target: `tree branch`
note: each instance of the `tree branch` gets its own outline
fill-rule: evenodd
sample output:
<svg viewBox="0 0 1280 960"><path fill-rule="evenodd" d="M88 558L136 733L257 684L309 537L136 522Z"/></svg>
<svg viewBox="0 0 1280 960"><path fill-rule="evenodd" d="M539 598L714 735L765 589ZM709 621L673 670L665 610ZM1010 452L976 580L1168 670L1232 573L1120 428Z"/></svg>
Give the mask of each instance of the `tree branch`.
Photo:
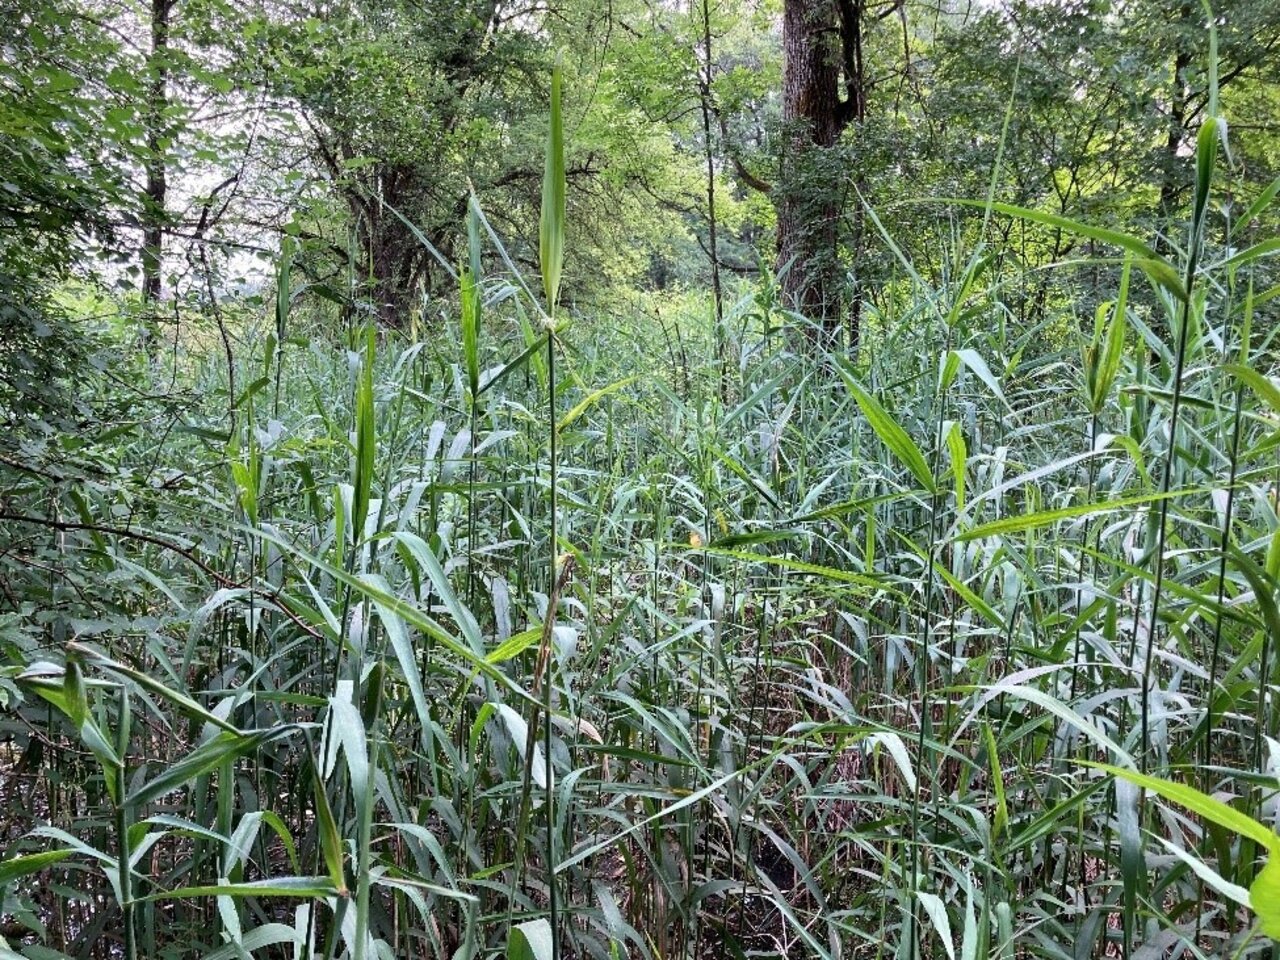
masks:
<svg viewBox="0 0 1280 960"><path fill-rule="evenodd" d="M23 523L64 531L86 531L136 540L174 553L198 568L222 587L242 589L246 586L216 570L189 549L166 539L142 532L100 524L65 521L0 511L0 521ZM281 601L279 592L255 590L259 594L270 600L275 607L307 634L315 639L325 639L319 631L304 621Z"/></svg>
<svg viewBox="0 0 1280 960"><path fill-rule="evenodd" d="M729 134L727 120L713 98L708 98L708 102L712 112L715 116L721 131L724 154L729 160L738 178L747 186L759 192L769 194L774 186L751 172L738 154L733 148Z"/></svg>

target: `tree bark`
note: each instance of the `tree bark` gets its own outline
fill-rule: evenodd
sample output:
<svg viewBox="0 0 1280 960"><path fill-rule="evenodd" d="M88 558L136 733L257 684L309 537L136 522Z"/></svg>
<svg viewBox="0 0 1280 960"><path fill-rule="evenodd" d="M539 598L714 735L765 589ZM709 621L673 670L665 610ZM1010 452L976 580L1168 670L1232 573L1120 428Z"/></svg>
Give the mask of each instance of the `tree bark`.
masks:
<svg viewBox="0 0 1280 960"><path fill-rule="evenodd" d="M781 173L775 194L777 215L777 268L786 305L815 323L810 335L830 348L838 342L844 313L838 249L841 192L836 183L843 174L835 148L847 124L864 116L865 93L861 57L861 3L856 0L785 0L783 15L784 74L783 89L785 135Z"/></svg>
<svg viewBox="0 0 1280 960"><path fill-rule="evenodd" d="M1186 74L1192 63L1192 55L1179 35L1172 63L1169 113L1161 174L1160 197L1160 213L1163 220L1162 229L1167 230L1177 214L1181 192L1179 174L1183 165L1180 154L1188 132L1188 101L1189 93ZM1192 11L1189 4L1185 4L1180 8L1179 22L1184 25L1190 24Z"/></svg>
<svg viewBox="0 0 1280 960"><path fill-rule="evenodd" d="M717 358L721 398L728 399L728 374L724 330L723 296L718 243L718 225L715 188L716 182L712 134L712 83L713 79L712 34L710 16L710 0L701 0L701 12L703 51L703 74L699 82L706 181L708 236L708 256L710 261Z"/></svg>
<svg viewBox="0 0 1280 960"><path fill-rule="evenodd" d="M144 303L153 304L159 301L162 291L162 272L165 208L167 189L165 148L164 144L166 120L170 23L174 0L151 0L151 43L148 59L149 85L146 106L147 153L142 215L143 236L141 261L142 275L142 296Z"/></svg>
<svg viewBox="0 0 1280 960"><path fill-rule="evenodd" d="M450 162L438 143L423 143L417 156L400 155L398 159L381 159L354 173L346 164L360 154L379 152L376 135L362 129L345 114L333 109L326 92L308 119L321 160L341 190L355 226L358 266L366 285L364 291L379 322L390 327L407 327L425 289L430 296L433 284L442 280L444 268L393 210L405 216L447 262L453 259L455 243L466 213L467 194L462 194L456 203L445 205L446 192L439 171ZM435 32L429 49L437 79L450 93L436 96L432 107L446 139L467 116L466 102L475 84L483 79L490 36L507 22L501 0L456 0L434 13L432 4L403 5L413 15L433 24ZM362 20L384 4L365 0L353 5ZM525 179L523 170L508 182Z"/></svg>

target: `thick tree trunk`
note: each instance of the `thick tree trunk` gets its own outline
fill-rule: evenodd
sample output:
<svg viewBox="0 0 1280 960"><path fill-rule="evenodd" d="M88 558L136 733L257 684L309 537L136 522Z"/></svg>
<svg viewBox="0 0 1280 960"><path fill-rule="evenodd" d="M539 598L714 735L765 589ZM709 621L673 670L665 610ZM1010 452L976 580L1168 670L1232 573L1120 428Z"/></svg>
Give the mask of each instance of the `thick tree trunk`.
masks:
<svg viewBox="0 0 1280 960"><path fill-rule="evenodd" d="M406 230L401 230L384 223L383 229L375 236L369 255L372 277L371 296L375 303L379 321L386 326L397 328L408 327L414 312L422 306L422 294L431 295L430 271L425 269L420 242ZM444 256L451 256L452 248L446 239L437 235L434 245Z"/></svg>
<svg viewBox="0 0 1280 960"><path fill-rule="evenodd" d="M439 142L422 144L417 156L376 162L353 174L346 163L370 151L366 145L357 145L357 125L341 112L333 112L327 94L315 108L315 123L309 119L321 159L341 188L356 226L358 246L357 261L373 311L380 323L394 327L407 327L414 312L421 307L423 289L429 297L444 273L417 236L393 210L409 218L446 261L451 261L466 212L466 195L448 209L438 206L446 194L440 172L449 161ZM446 139L468 115L465 103L474 84L484 77L489 34L508 22L501 0L454 0L447 4L419 4L412 14L425 18L415 28L429 24L438 34L432 42L439 82L449 91L449 96L436 95L434 117ZM351 6L359 21L376 14L383 4L364 0Z"/></svg>
<svg viewBox="0 0 1280 960"><path fill-rule="evenodd" d="M155 304L161 297L162 285L163 242L167 186L165 148L164 144L166 123L168 67L167 63L171 16L174 0L151 0L151 45L148 60L149 86L146 107L147 152L142 217L143 230L141 264L142 272L142 296L145 303Z"/></svg>
<svg viewBox="0 0 1280 960"><path fill-rule="evenodd" d="M362 254L361 268L368 283L367 292L380 323L393 328L409 328L413 313L422 307L423 294L432 296L437 262L420 240L391 209L402 210L412 205L410 199L397 193L397 179L387 176L384 180L385 203L353 203L353 211L359 219ZM454 231L452 227L418 223L418 228L439 254L448 261L454 261ZM459 213L457 223L463 219Z"/></svg>
<svg viewBox="0 0 1280 960"><path fill-rule="evenodd" d="M847 123L862 116L864 96L861 61L861 4L844 0L785 0L783 18L784 71L783 84L785 139L781 175L776 189L777 229L777 266L786 305L814 322L813 335L832 347L838 340L844 311L838 251L841 190L837 184L844 174L834 149ZM841 98L841 78L845 81L847 97Z"/></svg>
<svg viewBox="0 0 1280 960"><path fill-rule="evenodd" d="M387 326L396 327L407 326L409 321L410 299L404 261L417 242L398 219L384 207L375 204L370 206L368 222L364 224L366 268L371 287L369 294L375 306L379 321Z"/></svg>

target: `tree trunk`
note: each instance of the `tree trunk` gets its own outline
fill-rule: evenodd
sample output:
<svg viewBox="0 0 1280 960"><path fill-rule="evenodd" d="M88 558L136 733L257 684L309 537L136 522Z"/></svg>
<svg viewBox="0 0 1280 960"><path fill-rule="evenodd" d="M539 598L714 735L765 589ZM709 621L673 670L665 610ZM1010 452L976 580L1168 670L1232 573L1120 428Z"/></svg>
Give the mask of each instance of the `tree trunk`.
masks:
<svg viewBox="0 0 1280 960"><path fill-rule="evenodd" d="M1168 123L1161 174L1160 213L1164 221L1161 229L1168 230L1178 211L1181 189L1180 176L1184 163L1180 155L1188 130L1188 89L1186 81L1186 73L1192 62L1191 54L1180 40L1173 59ZM1182 22L1190 22L1190 7L1184 5L1182 9Z"/></svg>
<svg viewBox="0 0 1280 960"><path fill-rule="evenodd" d="M864 98L861 58L861 4L850 0L785 0L783 16L784 75L783 88L785 135L781 173L776 191L777 229L777 266L785 304L815 323L810 335L830 348L838 342L844 310L838 251L842 166L834 148L849 120L862 118ZM846 82L847 98L841 98L841 78Z"/></svg>
<svg viewBox="0 0 1280 960"><path fill-rule="evenodd" d="M165 207L167 190L165 149L164 145L167 107L168 53L170 21L174 0L151 0L151 44L148 60L149 86L146 107L147 158L145 165L145 183L142 216L143 231L141 264L142 270L142 295L144 303L153 304L160 299L162 287L163 234L166 215Z"/></svg>
<svg viewBox="0 0 1280 960"><path fill-rule="evenodd" d="M710 263L717 358L721 399L728 400L728 368L725 341L722 282L720 268L716 198L716 176L712 138L712 83L713 79L712 34L710 16L710 0L701 0L701 11L703 50L703 74L699 82L706 178L706 185L709 257Z"/></svg>
<svg viewBox="0 0 1280 960"><path fill-rule="evenodd" d="M357 263L377 321L390 327L407 327L415 310L421 307L423 289L429 297L444 271L418 237L393 210L408 218L447 263L451 261L467 208L466 195L447 207L441 203L451 192L441 171L451 162L442 145L468 115L466 103L473 86L484 78L489 35L510 20L500 0L454 0L446 4L421 4L404 7L410 26L436 35L430 54L443 91L434 92L430 107L442 133L441 142L423 143L415 155L374 162L355 172L346 165L358 156L378 153L378 145L369 146L358 122L333 108L332 99L323 85L310 123L320 157L347 202L356 229ZM385 4L365 0L349 5L350 22L361 30L376 20L376 14Z"/></svg>
<svg viewBox="0 0 1280 960"><path fill-rule="evenodd" d="M373 301L379 322L390 327L408 327L412 298L407 275L409 259L419 243L395 216L383 207L374 203L370 208L369 220L365 225L365 265L370 283L369 294Z"/></svg>

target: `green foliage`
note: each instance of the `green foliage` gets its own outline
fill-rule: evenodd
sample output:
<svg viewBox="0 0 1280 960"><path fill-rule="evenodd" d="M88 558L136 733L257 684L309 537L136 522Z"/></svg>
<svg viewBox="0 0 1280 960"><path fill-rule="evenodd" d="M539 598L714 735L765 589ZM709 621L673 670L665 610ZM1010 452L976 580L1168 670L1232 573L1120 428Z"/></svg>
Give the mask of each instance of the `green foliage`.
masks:
<svg viewBox="0 0 1280 960"><path fill-rule="evenodd" d="M0 65L0 152L5 158L0 179L0 369L0 421L8 432L26 428L25 419L47 415L58 421L78 412L69 382L91 362L95 347L54 302L54 286L73 268L84 243L112 244L115 232L111 218L134 209L128 192L126 160L132 155L126 121L128 110L110 102L127 87L127 79L111 68L115 42L91 20L77 16L74 5L7 0L0 8L9 36Z"/></svg>
<svg viewBox="0 0 1280 960"><path fill-rule="evenodd" d="M211 268L199 297L176 296L173 351L135 342L127 305L95 287L59 291L69 318L106 313L102 369L68 368L99 419L62 424L37 417L0 462L0 891L5 957L476 957L896 956L904 960L1145 956L1183 947L1251 959L1278 930L1275 816L1280 539L1274 483L1277 424L1273 183L1229 164L1256 151L1211 118L1177 170L1178 230L1169 229L1145 138L1108 158L1080 116L1121 132L1148 129L1106 96L1131 29L1097 4L1013 6L943 23L973 50L886 17L868 33L867 55L937 52L898 111L881 83L868 122L826 160L866 199L834 253L863 272L865 336L857 356L813 354L771 274L727 283L723 324L709 321L696 165L700 127L681 113L698 99L687 10L625 2L608 17L586 2L477 27L476 5L338 4L323 21L275 6L266 19L224 4L186 6L174 63L216 41L236 85L270 90L324 123L305 142L342 145L326 181L302 186L270 288L238 293ZM764 29L776 8L715 5L717 148L757 174L767 169L777 60ZM432 272L431 322L370 307L371 269L380 242ZM1045 46L1024 51L1026 102L976 59L1009 43L1015 13ZM769 248L763 216L727 214L725 257ZM1244 38L1223 24L1220 110L1236 101ZM993 171L995 117L1010 103L1006 160ZM76 223L32 228L75 251ZM1089 81L1055 95L1053 62ZM935 101L965 81L976 93L968 108ZM551 45L566 49L562 79L545 84ZM727 194L739 176L731 158L712 175ZM596 311L589 297L644 282ZM52 285L64 268L50 261L30 274ZM618 27L606 49L587 28ZM622 244L638 209L642 238Z"/></svg>
<svg viewBox="0 0 1280 960"><path fill-rule="evenodd" d="M565 243L566 189L564 131L561 101L561 69L558 63L552 72L548 130L544 169L540 223L539 256L545 296L547 315L554 316L559 297L561 274L563 267Z"/></svg>
<svg viewBox="0 0 1280 960"><path fill-rule="evenodd" d="M550 960L553 955L551 927L545 919L537 919L520 924L512 928L506 954L508 960Z"/></svg>

